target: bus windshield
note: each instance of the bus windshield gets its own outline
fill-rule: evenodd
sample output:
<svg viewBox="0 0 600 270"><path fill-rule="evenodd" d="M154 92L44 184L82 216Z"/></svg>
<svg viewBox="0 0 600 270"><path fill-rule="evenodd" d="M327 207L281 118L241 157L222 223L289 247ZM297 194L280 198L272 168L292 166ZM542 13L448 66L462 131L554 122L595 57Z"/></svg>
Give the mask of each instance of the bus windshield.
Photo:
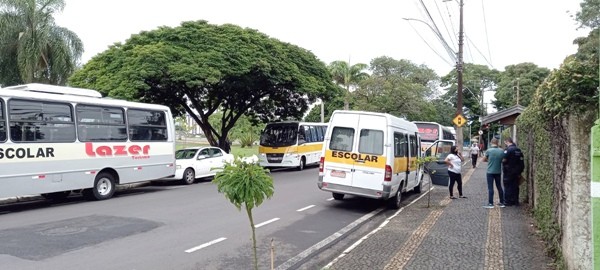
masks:
<svg viewBox="0 0 600 270"><path fill-rule="evenodd" d="M265 129L261 135L260 144L262 146L278 147L295 145L297 141L298 129L298 124L271 124L267 125Z"/></svg>
<svg viewBox="0 0 600 270"><path fill-rule="evenodd" d="M433 142L439 139L440 126L436 124L428 123L417 123L418 130L421 137L421 141L428 142Z"/></svg>

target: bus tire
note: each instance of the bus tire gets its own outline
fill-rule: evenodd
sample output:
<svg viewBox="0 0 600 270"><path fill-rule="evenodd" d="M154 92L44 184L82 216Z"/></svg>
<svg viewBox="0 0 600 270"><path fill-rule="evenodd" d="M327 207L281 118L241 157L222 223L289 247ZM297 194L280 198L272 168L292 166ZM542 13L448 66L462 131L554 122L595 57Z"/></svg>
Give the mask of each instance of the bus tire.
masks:
<svg viewBox="0 0 600 270"><path fill-rule="evenodd" d="M420 193L422 192L423 180L423 175L420 180L418 185L415 187L414 188L415 193Z"/></svg>
<svg viewBox="0 0 600 270"><path fill-rule="evenodd" d="M299 166L297 168L298 171L300 171L304 170L306 164L306 160L304 156L302 156L300 162Z"/></svg>
<svg viewBox="0 0 600 270"><path fill-rule="evenodd" d="M344 196L344 194L332 192L332 195L335 200L343 200Z"/></svg>
<svg viewBox="0 0 600 270"><path fill-rule="evenodd" d="M43 195L41 196L48 200L60 201L66 199L71 193L71 191L60 191L62 192L56 192L40 194Z"/></svg>
<svg viewBox="0 0 600 270"><path fill-rule="evenodd" d="M116 189L115 184L115 179L113 175L105 172L101 172L95 177L94 185L91 189L87 189L83 191L83 195L87 198L91 200L104 200L108 199L112 197Z"/></svg>
<svg viewBox="0 0 600 270"><path fill-rule="evenodd" d="M185 185L190 185L194 183L195 181L195 172L192 168L188 168L184 171L181 183Z"/></svg>
<svg viewBox="0 0 600 270"><path fill-rule="evenodd" d="M392 209L399 209L401 204L402 197L402 193L401 188L400 186L394 197L388 199L388 207Z"/></svg>

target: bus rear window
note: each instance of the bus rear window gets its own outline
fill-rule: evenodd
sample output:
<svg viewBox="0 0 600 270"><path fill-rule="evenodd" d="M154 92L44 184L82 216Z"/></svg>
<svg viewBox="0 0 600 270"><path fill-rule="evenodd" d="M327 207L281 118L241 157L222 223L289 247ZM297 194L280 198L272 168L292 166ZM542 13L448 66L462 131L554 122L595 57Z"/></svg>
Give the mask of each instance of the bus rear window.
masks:
<svg viewBox="0 0 600 270"><path fill-rule="evenodd" d="M354 138L355 131L353 128L339 127L334 127L332 131L331 139L329 147L332 150L351 152L352 150Z"/></svg>
<svg viewBox="0 0 600 270"><path fill-rule="evenodd" d="M417 123L418 131L422 141L428 141L432 142L438 140L439 138L439 126L434 124L425 124L419 123L418 125Z"/></svg>
<svg viewBox="0 0 600 270"><path fill-rule="evenodd" d="M383 155L383 131L380 130L362 129L360 133L359 150L360 153L376 155Z"/></svg>

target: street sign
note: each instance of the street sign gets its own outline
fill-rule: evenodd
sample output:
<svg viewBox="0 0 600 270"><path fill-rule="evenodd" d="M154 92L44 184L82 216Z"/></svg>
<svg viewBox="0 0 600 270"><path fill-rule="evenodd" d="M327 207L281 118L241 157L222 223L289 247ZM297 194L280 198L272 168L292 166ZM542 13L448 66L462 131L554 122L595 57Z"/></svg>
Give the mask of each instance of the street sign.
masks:
<svg viewBox="0 0 600 270"><path fill-rule="evenodd" d="M467 122L465 118L460 114L456 116L452 121L457 127L461 127L464 126Z"/></svg>
<svg viewBox="0 0 600 270"><path fill-rule="evenodd" d="M480 129L478 132L479 135L482 135L483 133L482 129L481 131Z"/></svg>

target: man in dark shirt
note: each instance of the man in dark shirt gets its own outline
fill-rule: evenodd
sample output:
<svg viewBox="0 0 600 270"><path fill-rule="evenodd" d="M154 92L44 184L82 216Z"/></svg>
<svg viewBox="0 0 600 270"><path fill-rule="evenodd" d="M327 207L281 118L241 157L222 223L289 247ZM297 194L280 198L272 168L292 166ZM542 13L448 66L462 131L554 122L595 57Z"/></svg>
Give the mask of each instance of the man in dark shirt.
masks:
<svg viewBox="0 0 600 270"><path fill-rule="evenodd" d="M505 202L506 206L519 205L519 186L518 179L524 168L524 157L522 152L513 142L512 138L508 137L505 141L507 147L504 153L504 157L502 161L503 165L503 181L505 192Z"/></svg>

